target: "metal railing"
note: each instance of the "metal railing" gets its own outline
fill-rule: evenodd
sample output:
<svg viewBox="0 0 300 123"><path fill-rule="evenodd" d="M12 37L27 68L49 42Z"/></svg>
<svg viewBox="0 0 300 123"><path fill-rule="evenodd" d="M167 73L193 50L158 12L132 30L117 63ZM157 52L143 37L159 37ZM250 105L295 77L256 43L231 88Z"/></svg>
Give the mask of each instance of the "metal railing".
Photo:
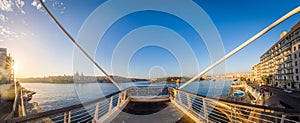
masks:
<svg viewBox="0 0 300 123"><path fill-rule="evenodd" d="M189 117L197 122L256 122L280 122L282 123L287 122L296 123L300 123L297 119L300 115L300 111L295 110L272 107L261 106L244 103L229 101L207 97L200 95L181 90L171 87L148 87L145 86L141 87L133 87L120 91L111 94L101 98L89 102L55 110L48 111L17 118L11 119L6 122L52 122L56 123L87 122L109 122L113 120L129 102L132 96L140 95L145 96L149 95L150 97L155 96L168 96L172 103Z"/></svg>
<svg viewBox="0 0 300 123"><path fill-rule="evenodd" d="M121 111L128 103L131 98L128 97L141 96L147 97L147 95L150 97L157 96L165 96L169 95L167 87L159 86L137 86L129 88L113 93L101 98L91 101L85 103L59 109L29 115L21 117L14 118L7 121L12 123L21 122L35 122L33 123L39 122L64 123L68 123L89 122L108 122L118 115Z"/></svg>
<svg viewBox="0 0 300 123"><path fill-rule="evenodd" d="M12 114L13 112L12 117L18 117L25 116L26 114L25 105L24 107L23 91L22 87L19 82L15 82L14 85L15 92L14 99L13 107L12 112Z"/></svg>
<svg viewBox="0 0 300 123"><path fill-rule="evenodd" d="M239 122L255 122L253 123L262 122L276 122L285 123L283 122L299 123L298 119L300 115L300 111L273 107L268 107L264 106L254 105L246 103L235 102L218 99L211 98L177 89L169 88L171 102L174 104L187 115L195 121L198 122L234 122L232 123Z"/></svg>
<svg viewBox="0 0 300 123"><path fill-rule="evenodd" d="M27 116L10 119L6 122L12 123L21 122L35 122L33 123L40 122L62 123L81 122L103 122L109 118L112 114L116 114L116 110L117 111L127 105L128 101L127 94L126 96L127 91L126 90L122 90L92 101L81 104L75 105L72 106L59 109L53 110L48 111L35 114L27 115Z"/></svg>

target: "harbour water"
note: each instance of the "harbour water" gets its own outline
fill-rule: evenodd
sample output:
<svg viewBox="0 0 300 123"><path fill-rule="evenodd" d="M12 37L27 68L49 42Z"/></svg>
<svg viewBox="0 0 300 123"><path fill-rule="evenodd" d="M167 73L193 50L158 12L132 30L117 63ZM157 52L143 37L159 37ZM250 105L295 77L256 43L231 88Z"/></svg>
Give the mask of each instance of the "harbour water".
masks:
<svg viewBox="0 0 300 123"><path fill-rule="evenodd" d="M96 99L117 91L117 88L110 83L84 83L86 84L78 83L63 84L43 83L21 83L22 86L27 89L36 92L31 101L29 102L37 102L42 110L46 111L60 108L69 106ZM231 86L231 82L228 80L217 80L215 81L204 81L194 82L184 88L183 90L202 95L205 95L211 97L218 97L222 95L227 95L228 92ZM153 86L162 85L160 84L150 84L146 81L140 81L142 82L126 83L119 83L123 88L127 88L133 86L140 86L142 85ZM164 86L179 86L181 85L170 84Z"/></svg>

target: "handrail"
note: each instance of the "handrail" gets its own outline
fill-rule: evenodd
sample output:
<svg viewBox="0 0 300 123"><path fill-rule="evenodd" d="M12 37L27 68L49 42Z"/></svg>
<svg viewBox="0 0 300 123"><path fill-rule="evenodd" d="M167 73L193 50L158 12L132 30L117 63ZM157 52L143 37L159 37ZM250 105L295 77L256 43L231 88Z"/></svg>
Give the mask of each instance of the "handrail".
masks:
<svg viewBox="0 0 300 123"><path fill-rule="evenodd" d="M15 96L14 94L15 98L14 96L14 101L12 109L12 111L14 114L12 115L16 116L17 107L17 103L19 98L18 97L19 93L18 95L18 88L16 80L14 83Z"/></svg>
<svg viewBox="0 0 300 123"><path fill-rule="evenodd" d="M15 119L9 119L8 122L23 122L39 119L45 117L51 116L53 115L62 113L77 109L84 108L84 106L88 106L104 100L111 97L124 91L128 89L128 88L121 91L118 91L103 97L96 99L92 101L86 102L84 103L71 106L58 109L47 111L35 114L31 114L23 117L13 118Z"/></svg>
<svg viewBox="0 0 300 123"><path fill-rule="evenodd" d="M190 102L195 98L202 99L202 104L197 104L200 102L195 102L196 105L202 105L204 113L205 111L208 118L207 111L212 108L215 104L222 107L215 107L221 110L220 111L224 110L223 113L227 113L231 111L240 117L235 116L231 116L231 118L241 118L243 114L242 115L241 111L251 109L250 112L256 114L265 115L269 117L274 117L276 120L281 118L275 115L279 114L285 116L291 116L300 115L300 111L295 110L291 109L288 109L273 107L262 106L239 102L235 102L226 100L209 97L199 94L195 94L190 92L178 89L170 86L166 87L160 86L167 89L170 97L174 97L174 94L180 94L176 97L180 100L181 104L186 103L188 104L188 107L184 108L186 110L190 110L196 112L192 109L197 108L197 109L202 108L194 105L194 102ZM111 114L112 111L119 107L120 103L131 98L125 98L131 96L126 94L133 87L129 87L121 91L118 91L103 97L99 98L95 100L63 108L48 111L35 114L31 114L23 117L15 118L7 120L7 122L27 122L47 118L55 119L53 117L61 117L60 119L59 121L69 119L76 116L83 115L82 117L88 117L84 119L91 120L90 116L83 114L76 114L77 113L82 111L81 109L87 108L84 106L90 107L88 110L95 111L94 116L94 121L104 121L103 119L110 117L110 115L116 115L115 113ZM107 110L104 116L102 115L101 119L97 119L99 114L103 114L102 111L106 109ZM196 118L201 119L202 117L196 115L195 119ZM106 99L108 99L107 103L102 102ZM71 115L71 112L75 114L77 115ZM211 113L214 115L219 115L215 113ZM180 106L176 105L180 110ZM253 116L248 116L250 117L258 118ZM172 100L177 100L175 99L169 98ZM271 114L264 114L266 113L273 113ZM181 94L184 97L180 97ZM230 109L234 107L236 109ZM98 110L99 107L102 110ZM75 118L74 121L79 118ZM284 119L287 121L290 119ZM65 118L61 119L63 116ZM96 107L96 109L92 108ZM208 115L212 117L212 115ZM126 105L123 104L122 106ZM216 117L218 116L213 116ZM66 120L69 121L71 120Z"/></svg>
<svg viewBox="0 0 300 123"><path fill-rule="evenodd" d="M22 112L22 116L26 116L25 105L24 104L23 91L22 87L19 88L21 88L20 91L20 96L21 104L20 104Z"/></svg>
<svg viewBox="0 0 300 123"><path fill-rule="evenodd" d="M229 101L225 100L221 100L209 97L205 97L205 96L173 88L169 88L171 102L188 116L196 122L254 122L252 123L259 122L276 122L280 121L281 123L286 122L292 122L299 123L299 121L293 118L300 116L300 111L295 110L291 109L286 109L274 107L260 106L246 103Z"/></svg>
<svg viewBox="0 0 300 123"><path fill-rule="evenodd" d="M282 22L296 14L300 12L300 6L298 6L298 7L294 9L270 25L255 35L239 46L233 50L217 61L205 69L197 75L179 87L180 90L195 80L209 71L218 65L223 62L242 49L253 42L260 37L269 31Z"/></svg>
<svg viewBox="0 0 300 123"><path fill-rule="evenodd" d="M232 104L242 107L251 108L257 110L265 111L268 110L272 111L281 112L288 114L296 114L300 115L300 110L288 109L276 107L272 107L259 105L250 104L250 103L237 102L221 99L219 99L211 97L207 97L203 95L199 94L197 94L186 91L171 87L173 89L187 93L189 93L191 95L203 98L207 99L205 100L217 101L221 103L229 104L233 105Z"/></svg>
<svg viewBox="0 0 300 123"><path fill-rule="evenodd" d="M86 106L90 106L94 104L96 104L100 102L105 100L106 99L113 98L115 95L120 94L129 90L132 88L137 87L146 87L144 86L134 86L132 87L126 88L120 91L115 92L100 98L90 101L84 103L71 106L58 109L56 109L48 111L38 113L34 114L30 114L23 117L17 117L12 119L8 119L7 122L26 122L35 120L43 118L52 116L58 114L60 114L83 108ZM149 86L150 88L153 87L163 87L161 86ZM121 99L121 97L118 97L117 99L119 100L119 98Z"/></svg>

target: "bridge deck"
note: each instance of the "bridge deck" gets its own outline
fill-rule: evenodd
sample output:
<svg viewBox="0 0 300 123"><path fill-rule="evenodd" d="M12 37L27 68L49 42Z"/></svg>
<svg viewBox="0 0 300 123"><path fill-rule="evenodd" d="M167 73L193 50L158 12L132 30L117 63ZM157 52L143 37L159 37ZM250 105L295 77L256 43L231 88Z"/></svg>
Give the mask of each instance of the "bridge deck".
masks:
<svg viewBox="0 0 300 123"><path fill-rule="evenodd" d="M194 121L187 116L174 105L169 101L164 101L160 102L129 102L128 104L123 110L112 122L113 123L157 123L161 122L166 123L193 123Z"/></svg>

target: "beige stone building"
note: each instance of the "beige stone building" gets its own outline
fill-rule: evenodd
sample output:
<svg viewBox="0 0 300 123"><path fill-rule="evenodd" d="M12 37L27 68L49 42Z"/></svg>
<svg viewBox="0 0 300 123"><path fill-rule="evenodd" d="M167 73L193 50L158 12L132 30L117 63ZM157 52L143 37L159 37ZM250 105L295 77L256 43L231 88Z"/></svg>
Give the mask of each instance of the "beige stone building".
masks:
<svg viewBox="0 0 300 123"><path fill-rule="evenodd" d="M0 48L0 84L12 82L14 79L14 75L12 67L13 65L14 60L8 55L7 54L7 49L5 48Z"/></svg>
<svg viewBox="0 0 300 123"><path fill-rule="evenodd" d="M268 50L260 57L260 62L252 67L252 71L251 80L259 82L263 84L271 85L283 88L287 88L300 89L299 86L300 80L299 82L300 73L299 75L300 70L300 66L298 65L300 62L300 37L300 21L288 32L283 32L280 36L280 40L277 42Z"/></svg>

